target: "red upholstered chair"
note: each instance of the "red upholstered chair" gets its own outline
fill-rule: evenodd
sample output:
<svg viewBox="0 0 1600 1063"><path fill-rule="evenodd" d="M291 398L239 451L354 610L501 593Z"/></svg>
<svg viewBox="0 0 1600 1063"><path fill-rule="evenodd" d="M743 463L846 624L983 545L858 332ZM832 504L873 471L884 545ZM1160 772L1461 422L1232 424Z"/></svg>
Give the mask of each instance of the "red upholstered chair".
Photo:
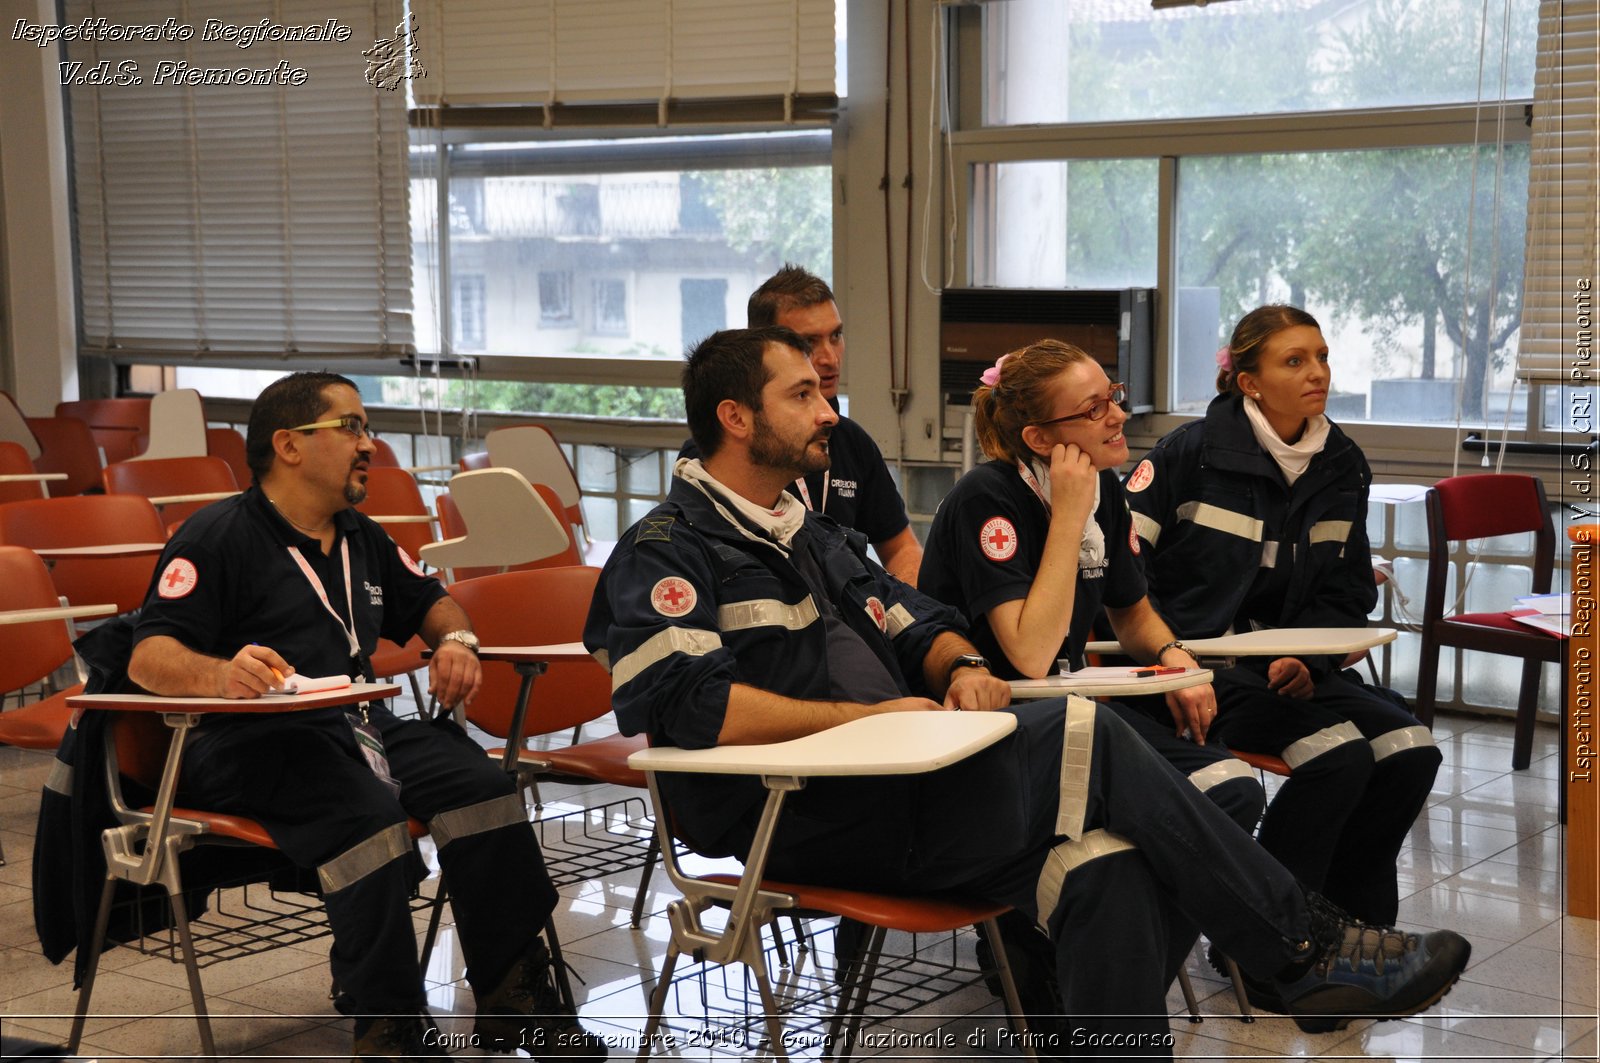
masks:
<svg viewBox="0 0 1600 1063"><path fill-rule="evenodd" d="M1447 478L1436 483L1426 496L1429 543L1429 561L1421 637L1416 714L1423 723L1431 726L1434 714L1440 649L1446 646L1523 658L1524 662L1516 713L1512 764L1514 771L1528 768L1542 662L1560 664L1563 694L1566 682L1565 654L1567 641L1522 625L1503 613L1453 613L1445 597L1451 542L1532 531L1535 535L1532 593L1541 594L1551 591L1554 553L1554 529L1541 481L1522 475L1482 474ZM1566 727L1559 730L1564 751Z"/></svg>
<svg viewBox="0 0 1600 1063"><path fill-rule="evenodd" d="M48 490L52 498L100 490L102 462L99 447L87 422L78 417L57 416L26 419L41 445L41 453L34 463L39 472L65 473L68 480L49 483Z"/></svg>
<svg viewBox="0 0 1600 1063"><path fill-rule="evenodd" d="M57 593L74 605L113 603L119 613L134 610L143 603L159 553L159 545L166 543L167 531L153 505L146 498L132 495L87 495L10 503L0 507L0 543L43 551L52 547L94 547L118 544L148 544L158 548L119 556L91 556L54 559L49 573Z"/></svg>

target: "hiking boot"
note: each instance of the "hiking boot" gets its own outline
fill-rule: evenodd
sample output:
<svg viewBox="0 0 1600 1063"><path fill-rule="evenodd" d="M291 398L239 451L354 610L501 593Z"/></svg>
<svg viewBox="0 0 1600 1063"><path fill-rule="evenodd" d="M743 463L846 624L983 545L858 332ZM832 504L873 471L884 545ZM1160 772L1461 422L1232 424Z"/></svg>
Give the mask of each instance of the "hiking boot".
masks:
<svg viewBox="0 0 1600 1063"><path fill-rule="evenodd" d="M604 1039L584 1029L578 1022L575 1012L562 1001L548 952L542 940L536 939L530 949L493 991L479 999L474 1030L481 1044L503 1051L523 1048L535 1059L605 1059L609 1053Z"/></svg>
<svg viewBox="0 0 1600 1063"><path fill-rule="evenodd" d="M1446 994L1469 962L1470 943L1453 931L1437 931L1424 935L1361 923L1317 894L1307 894L1312 939L1303 946L1304 956L1272 981L1283 1008L1304 1032L1318 1033L1344 1029L1353 1018L1396 1018L1412 1015L1431 1006Z"/></svg>
<svg viewBox="0 0 1600 1063"><path fill-rule="evenodd" d="M441 1048L438 1028L422 1015L396 1015L357 1019L352 1054L356 1061L378 1059L406 1063L413 1061L448 1059L453 1058Z"/></svg>

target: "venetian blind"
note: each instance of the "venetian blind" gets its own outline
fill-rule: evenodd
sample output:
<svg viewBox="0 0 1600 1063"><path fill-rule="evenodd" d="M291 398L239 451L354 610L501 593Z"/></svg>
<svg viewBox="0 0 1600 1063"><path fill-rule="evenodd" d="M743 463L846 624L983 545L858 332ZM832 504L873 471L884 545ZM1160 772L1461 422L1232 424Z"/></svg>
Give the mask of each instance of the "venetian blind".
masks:
<svg viewBox="0 0 1600 1063"><path fill-rule="evenodd" d="M1597 204L1600 200L1600 138L1596 135L1600 120L1600 6L1592 0L1573 2L1541 2L1531 146L1523 313L1518 354L1518 376L1536 382L1570 381L1569 372L1576 364L1580 312L1592 321L1596 283L1600 285L1600 263L1597 258ZM1594 380L1596 365L1592 359L1583 364L1586 380ZM1593 350L1592 324L1585 345ZM1587 281L1588 292L1580 292L1580 283Z"/></svg>
<svg viewBox="0 0 1600 1063"><path fill-rule="evenodd" d="M433 57L428 76L414 85L420 106L559 104L687 99L741 99L835 93L834 0L422 0L418 5L423 58Z"/></svg>
<svg viewBox="0 0 1600 1063"><path fill-rule="evenodd" d="M160 39L109 39L106 31L66 42L64 76L69 93L83 345L89 353L204 353L208 360L267 352L292 356L393 357L413 347L405 84L391 91L369 85L364 51L395 35L401 0L194 2L146 0L113 3L66 0L63 27L103 18L113 26L167 26ZM94 84L95 71L139 77L140 83ZM329 39L281 40L282 30ZM170 27L193 31L177 40Z"/></svg>

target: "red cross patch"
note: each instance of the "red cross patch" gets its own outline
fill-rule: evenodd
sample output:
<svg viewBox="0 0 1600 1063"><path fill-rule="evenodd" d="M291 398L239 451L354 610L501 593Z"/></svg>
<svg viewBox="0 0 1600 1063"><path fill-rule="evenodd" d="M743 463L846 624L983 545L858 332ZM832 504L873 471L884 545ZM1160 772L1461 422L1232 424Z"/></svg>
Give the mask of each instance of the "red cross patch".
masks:
<svg viewBox="0 0 1600 1063"><path fill-rule="evenodd" d="M689 582L679 577L666 577L657 582L651 590L650 598L652 606L658 613L668 617L680 617L690 612L695 606L697 598L694 588Z"/></svg>
<svg viewBox="0 0 1600 1063"><path fill-rule="evenodd" d="M996 516L985 522L980 532L980 545L985 556L994 561L1001 562L1009 560L1016 552L1018 541L1014 526L1006 517Z"/></svg>
<svg viewBox="0 0 1600 1063"><path fill-rule="evenodd" d="M881 600L875 596L871 596L866 601L866 609L879 629L886 632L887 628L887 612Z"/></svg>
<svg viewBox="0 0 1600 1063"><path fill-rule="evenodd" d="M169 563L158 580L158 595L164 599L179 599L187 596L196 587L198 580L198 571L191 561L181 558L176 558Z"/></svg>
<svg viewBox="0 0 1600 1063"><path fill-rule="evenodd" d="M416 561L412 559L408 553L403 548L396 544L397 551L399 556L406 568L414 574L420 577L426 576L424 572Z"/></svg>
<svg viewBox="0 0 1600 1063"><path fill-rule="evenodd" d="M1126 492L1135 493L1141 492L1150 486L1153 481L1155 473L1152 463L1146 458L1135 469L1130 475L1125 485Z"/></svg>
<svg viewBox="0 0 1600 1063"><path fill-rule="evenodd" d="M1141 553L1139 538L1134 527L1130 525L1128 539L1131 552L1136 556Z"/></svg>

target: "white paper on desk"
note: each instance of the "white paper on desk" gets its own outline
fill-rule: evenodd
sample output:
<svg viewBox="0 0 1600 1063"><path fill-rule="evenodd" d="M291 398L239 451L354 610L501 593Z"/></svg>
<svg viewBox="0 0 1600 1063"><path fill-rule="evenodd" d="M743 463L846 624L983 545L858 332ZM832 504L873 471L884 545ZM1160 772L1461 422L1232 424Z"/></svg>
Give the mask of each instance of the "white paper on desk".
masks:
<svg viewBox="0 0 1600 1063"><path fill-rule="evenodd" d="M1413 484L1374 484L1369 486L1369 503L1384 504L1400 504L1421 501L1425 498L1429 486Z"/></svg>
<svg viewBox="0 0 1600 1063"><path fill-rule="evenodd" d="M1149 675L1139 675L1140 672L1148 673L1155 666L1145 665L1133 666L1094 666L1076 670L1064 670L1059 673L1062 678L1095 683L1133 683L1142 682L1153 677ZM1174 671L1170 675L1176 675L1180 672Z"/></svg>
<svg viewBox="0 0 1600 1063"><path fill-rule="evenodd" d="M296 694L307 694L345 688L351 686L352 680L347 676L339 675L320 677L312 677L297 674L287 677L281 686L271 693Z"/></svg>
<svg viewBox="0 0 1600 1063"><path fill-rule="evenodd" d="M1564 613L1547 614L1529 610L1517 610L1506 613L1510 618L1523 625L1564 639L1569 637L1571 626L1570 616Z"/></svg>
<svg viewBox="0 0 1600 1063"><path fill-rule="evenodd" d="M1516 598L1519 607L1527 609L1531 608L1544 615L1554 616L1571 613L1571 597L1569 592L1546 594Z"/></svg>

